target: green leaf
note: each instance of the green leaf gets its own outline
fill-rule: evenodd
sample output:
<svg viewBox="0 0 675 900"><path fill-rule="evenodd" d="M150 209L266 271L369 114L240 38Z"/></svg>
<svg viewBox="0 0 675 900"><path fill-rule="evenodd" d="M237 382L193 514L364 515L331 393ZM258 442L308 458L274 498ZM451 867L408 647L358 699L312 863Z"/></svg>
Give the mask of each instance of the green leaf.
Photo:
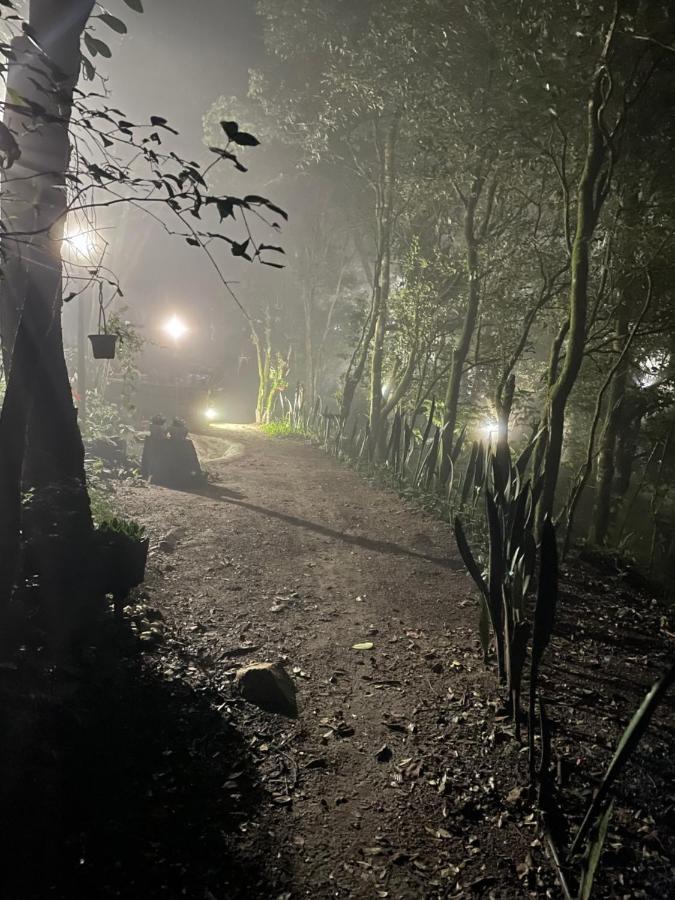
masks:
<svg viewBox="0 0 675 900"><path fill-rule="evenodd" d="M260 142L256 137L249 133L239 131L234 135L232 139L236 143L243 146L258 146Z"/></svg>
<svg viewBox="0 0 675 900"><path fill-rule="evenodd" d="M430 410L420 446L418 463L414 478L414 483L419 485L419 480L426 456L425 457L426 446L433 423L436 402L433 396L431 403Z"/></svg>
<svg viewBox="0 0 675 900"><path fill-rule="evenodd" d="M12 133L5 124L0 122L0 151L5 157L3 168L9 169L15 161L19 159L21 152L17 142Z"/></svg>
<svg viewBox="0 0 675 900"><path fill-rule="evenodd" d="M143 8L141 0L124 0L125 3L129 8L138 13L143 13Z"/></svg>
<svg viewBox="0 0 675 900"><path fill-rule="evenodd" d="M452 450L451 457L451 461L453 464L457 462L463 445L466 434L467 428L466 423L462 428L460 432Z"/></svg>
<svg viewBox="0 0 675 900"><path fill-rule="evenodd" d="M242 165L234 154L222 148L214 147L209 147L210 151L218 155L223 159L227 159L233 162L238 171L247 172L247 168Z"/></svg>
<svg viewBox="0 0 675 900"><path fill-rule="evenodd" d="M483 653L484 663L487 664L490 644L490 616L485 596L481 594L479 597L479 619L478 626L479 636Z"/></svg>
<svg viewBox="0 0 675 900"><path fill-rule="evenodd" d="M118 34L127 34L127 26L122 20L106 12L98 14L97 18L101 19L105 24Z"/></svg>
<svg viewBox="0 0 675 900"><path fill-rule="evenodd" d="M477 458L480 451L478 442L473 441L465 473L464 482L460 502L462 506L466 504L473 492L474 484L474 480Z"/></svg>
<svg viewBox="0 0 675 900"><path fill-rule="evenodd" d="M238 124L233 121L221 121L220 124L222 128L225 132L229 140L234 140L239 131Z"/></svg>
<svg viewBox="0 0 675 900"><path fill-rule="evenodd" d="M532 645L532 669L535 674L532 680L536 683L536 673L553 631L557 606L558 588L558 566L555 528L548 517L543 524L540 552L540 568L537 601L535 609Z"/></svg>
<svg viewBox="0 0 675 900"><path fill-rule="evenodd" d="M539 429L521 453L516 461L515 467L521 478L523 477L533 452L539 439L545 429Z"/></svg>
<svg viewBox="0 0 675 900"><path fill-rule="evenodd" d="M587 848L587 853L579 887L579 900L590 900L594 878L599 864L607 833L610 819L613 811L614 802L611 802L601 817L595 830L589 841Z"/></svg>
<svg viewBox="0 0 675 900"><path fill-rule="evenodd" d="M374 645L372 642L365 641L367 642L362 642L352 645L352 649L360 651L365 651L373 649Z"/></svg>
<svg viewBox="0 0 675 900"><path fill-rule="evenodd" d="M107 44L91 35L87 31L84 34L84 41L89 53L93 56L100 55L105 58L111 58L112 53Z"/></svg>
<svg viewBox="0 0 675 900"><path fill-rule="evenodd" d="M653 685L622 735L614 755L597 792L590 805L572 844L570 855L574 854L597 818L611 788L635 749L646 730L653 714L662 699L675 681L675 662L673 662L667 672Z"/></svg>
<svg viewBox="0 0 675 900"><path fill-rule="evenodd" d="M499 628L502 617L502 590L506 573L506 562L504 558L504 539L502 525L495 501L490 491L486 490L485 494L489 541L489 583L488 600L494 625Z"/></svg>
<svg viewBox="0 0 675 900"><path fill-rule="evenodd" d="M85 80L92 81L96 75L96 71L94 66L91 62L86 56L82 55L81 59ZM105 138L104 141L105 144Z"/></svg>
<svg viewBox="0 0 675 900"><path fill-rule="evenodd" d="M257 195L248 195L244 197L244 202L255 205L263 205L271 211L281 216L284 220L288 220L288 214L281 208L277 206L265 198Z"/></svg>
<svg viewBox="0 0 675 900"><path fill-rule="evenodd" d="M488 587L476 563L467 541L461 521L457 516L454 522L455 535L457 546L463 561L469 573L487 600L488 594Z"/></svg>

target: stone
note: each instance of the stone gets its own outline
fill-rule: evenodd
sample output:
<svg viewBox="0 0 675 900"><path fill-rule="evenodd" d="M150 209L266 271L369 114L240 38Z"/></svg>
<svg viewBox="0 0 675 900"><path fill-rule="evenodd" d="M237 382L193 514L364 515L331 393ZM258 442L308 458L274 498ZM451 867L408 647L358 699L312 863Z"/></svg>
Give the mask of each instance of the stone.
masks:
<svg viewBox="0 0 675 900"><path fill-rule="evenodd" d="M235 682L242 697L249 702L267 711L293 717L297 715L296 689L293 681L281 664L275 663L254 663L239 669L236 674Z"/></svg>
<svg viewBox="0 0 675 900"><path fill-rule="evenodd" d="M177 527L168 531L160 540L158 545L160 550L164 552L174 552L180 540L185 537L186 532L185 528Z"/></svg>

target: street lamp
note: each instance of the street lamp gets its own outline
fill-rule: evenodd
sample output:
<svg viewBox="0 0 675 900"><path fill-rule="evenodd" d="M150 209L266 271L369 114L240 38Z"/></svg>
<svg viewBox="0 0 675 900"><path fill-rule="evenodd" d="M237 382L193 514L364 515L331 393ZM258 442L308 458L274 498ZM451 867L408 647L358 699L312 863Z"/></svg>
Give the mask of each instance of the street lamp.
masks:
<svg viewBox="0 0 675 900"><path fill-rule="evenodd" d="M163 330L172 340L176 344L188 333L189 329L185 322L178 315L173 315L162 326Z"/></svg>

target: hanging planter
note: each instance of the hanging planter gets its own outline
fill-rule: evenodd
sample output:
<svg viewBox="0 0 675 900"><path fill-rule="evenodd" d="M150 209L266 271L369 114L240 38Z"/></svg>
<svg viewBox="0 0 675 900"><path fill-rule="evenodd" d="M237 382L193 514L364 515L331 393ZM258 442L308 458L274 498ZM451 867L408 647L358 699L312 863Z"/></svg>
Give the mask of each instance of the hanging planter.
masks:
<svg viewBox="0 0 675 900"><path fill-rule="evenodd" d="M118 334L107 334L92 334L88 336L92 346L93 355L95 359L115 359L116 345L118 338Z"/></svg>
<svg viewBox="0 0 675 900"><path fill-rule="evenodd" d="M116 352L116 346L119 335L114 333L108 333L105 310L105 306L103 299L102 284L99 283L99 316L98 325L99 333L88 335L92 346L93 355L95 359L114 359Z"/></svg>

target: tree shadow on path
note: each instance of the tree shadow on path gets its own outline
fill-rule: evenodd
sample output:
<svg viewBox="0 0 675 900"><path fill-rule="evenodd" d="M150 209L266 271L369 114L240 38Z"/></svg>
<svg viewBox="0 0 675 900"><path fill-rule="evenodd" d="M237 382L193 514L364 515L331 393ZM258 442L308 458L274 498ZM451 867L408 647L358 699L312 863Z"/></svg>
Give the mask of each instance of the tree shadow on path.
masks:
<svg viewBox="0 0 675 900"><path fill-rule="evenodd" d="M314 532L323 536L377 553L408 557L433 564L442 568L454 571L465 571L462 562L456 559L417 552L399 544L359 535L349 534L313 521L255 504L244 499L245 495L240 492L217 485L210 485L206 488L190 492L201 496L232 504L259 514L282 521L293 526Z"/></svg>
<svg viewBox="0 0 675 900"><path fill-rule="evenodd" d="M0 825L3 830L0 893L4 900L136 898L193 898L215 900L276 896L282 886L265 874L265 859L274 859L280 848L266 848L266 831L256 837L255 850L243 850L240 826L254 819L263 795L257 784L253 760L239 732L216 710L217 699L134 659L101 667L100 662L87 673L23 665L0 672Z"/></svg>

